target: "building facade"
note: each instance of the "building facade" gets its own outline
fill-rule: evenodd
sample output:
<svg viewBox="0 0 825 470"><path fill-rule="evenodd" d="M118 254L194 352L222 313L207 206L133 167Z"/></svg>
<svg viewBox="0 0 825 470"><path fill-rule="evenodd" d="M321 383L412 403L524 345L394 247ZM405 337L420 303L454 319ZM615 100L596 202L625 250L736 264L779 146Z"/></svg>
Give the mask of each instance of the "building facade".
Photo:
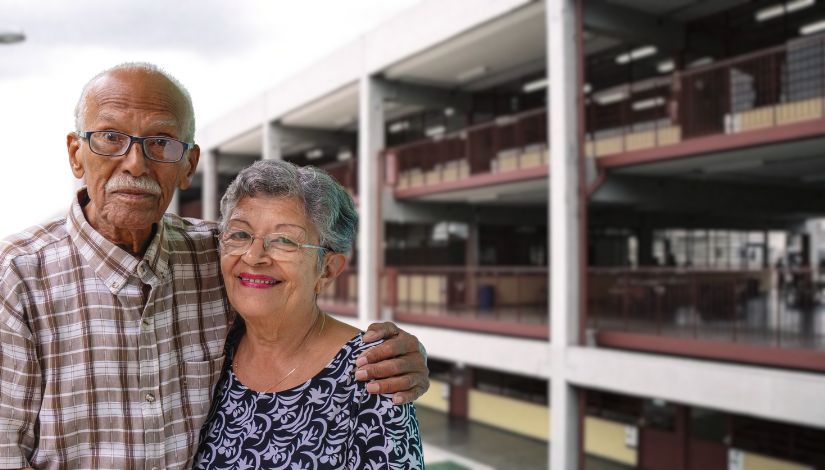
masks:
<svg viewBox="0 0 825 470"><path fill-rule="evenodd" d="M418 405L549 443L552 468L585 468L585 456L628 469L825 469L825 318L820 270L825 266L825 246L819 220L825 213L825 2L815 0L769 1L522 0L424 1L198 131L202 160L194 187L177 197L180 214L217 219L217 201L238 170L258 159L281 159L323 167L354 194L361 214L358 246L344 275L323 295L324 309L359 325L388 318L418 336L430 351L432 387Z"/></svg>

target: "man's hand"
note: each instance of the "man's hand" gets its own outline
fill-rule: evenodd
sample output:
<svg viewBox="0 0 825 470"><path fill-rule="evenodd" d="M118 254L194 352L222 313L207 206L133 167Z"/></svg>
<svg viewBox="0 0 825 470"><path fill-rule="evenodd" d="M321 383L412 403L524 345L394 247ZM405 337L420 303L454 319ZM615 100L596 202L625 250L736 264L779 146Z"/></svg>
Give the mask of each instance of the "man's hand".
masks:
<svg viewBox="0 0 825 470"><path fill-rule="evenodd" d="M411 402L425 393L429 387L428 369L426 363L426 352L416 337L398 328L393 322L371 324L363 338L366 343L384 339L383 343L366 350L356 361L357 369L355 375L356 379L361 381L374 380L366 385L368 393L393 393L393 404L401 404Z"/></svg>

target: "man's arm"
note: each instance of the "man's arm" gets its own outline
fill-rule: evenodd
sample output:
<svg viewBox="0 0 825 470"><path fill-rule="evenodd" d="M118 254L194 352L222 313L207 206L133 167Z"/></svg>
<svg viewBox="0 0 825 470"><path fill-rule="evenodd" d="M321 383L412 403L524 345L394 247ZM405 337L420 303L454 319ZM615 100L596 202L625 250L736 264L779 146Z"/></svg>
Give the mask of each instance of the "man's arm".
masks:
<svg viewBox="0 0 825 470"><path fill-rule="evenodd" d="M354 377L360 381L375 380L367 384L367 391L371 393L392 393L394 404L401 404L413 401L425 393L429 387L429 371L426 364L426 351L416 337L398 328L393 322L371 324L363 338L366 343L384 339L383 343L364 352L356 361L358 368Z"/></svg>
<svg viewBox="0 0 825 470"><path fill-rule="evenodd" d="M28 458L35 444L34 427L40 406L41 396L41 378L40 369L30 331L23 321L22 308L17 293L22 284L11 268L6 268L0 282L0 468L23 468L29 466Z"/></svg>

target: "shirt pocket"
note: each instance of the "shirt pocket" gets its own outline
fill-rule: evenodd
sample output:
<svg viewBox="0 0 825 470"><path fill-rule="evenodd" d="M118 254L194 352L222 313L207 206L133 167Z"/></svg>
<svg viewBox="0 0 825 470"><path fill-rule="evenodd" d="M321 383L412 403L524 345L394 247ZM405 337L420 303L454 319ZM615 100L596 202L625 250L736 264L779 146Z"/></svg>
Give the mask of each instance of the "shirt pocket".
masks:
<svg viewBox="0 0 825 470"><path fill-rule="evenodd" d="M184 362L182 381L183 398L182 396L183 415L189 432L188 443L191 449L196 445L200 431L210 410L210 405L214 390L221 373L226 356L221 356L207 361L194 361Z"/></svg>

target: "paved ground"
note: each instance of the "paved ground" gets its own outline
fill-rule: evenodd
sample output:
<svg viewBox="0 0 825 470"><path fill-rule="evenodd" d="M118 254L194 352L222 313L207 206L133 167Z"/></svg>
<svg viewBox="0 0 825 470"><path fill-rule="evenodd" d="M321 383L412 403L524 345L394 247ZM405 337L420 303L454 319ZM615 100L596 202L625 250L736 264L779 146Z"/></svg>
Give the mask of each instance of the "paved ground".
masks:
<svg viewBox="0 0 825 470"><path fill-rule="evenodd" d="M479 470L493 469L506 470L539 469L548 468L548 448L546 443L464 420L450 419L446 414L421 407L416 407L424 446L425 459L428 469L447 470L462 470L466 469ZM586 470L625 470L629 467L587 456L585 464Z"/></svg>

